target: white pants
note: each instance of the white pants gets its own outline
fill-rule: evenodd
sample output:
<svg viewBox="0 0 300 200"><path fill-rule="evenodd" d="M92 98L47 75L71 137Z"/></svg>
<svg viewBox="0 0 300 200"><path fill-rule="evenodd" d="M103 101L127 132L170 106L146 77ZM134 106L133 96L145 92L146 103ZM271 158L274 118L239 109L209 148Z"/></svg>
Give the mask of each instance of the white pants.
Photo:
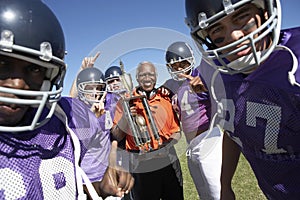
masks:
<svg viewBox="0 0 300 200"><path fill-rule="evenodd" d="M223 134L218 127L214 127L210 133L207 131L202 133L192 140L189 145L186 152L189 170L192 177L197 190L199 196L201 200L219 200L221 187L220 180L221 171L222 155L222 144Z"/></svg>

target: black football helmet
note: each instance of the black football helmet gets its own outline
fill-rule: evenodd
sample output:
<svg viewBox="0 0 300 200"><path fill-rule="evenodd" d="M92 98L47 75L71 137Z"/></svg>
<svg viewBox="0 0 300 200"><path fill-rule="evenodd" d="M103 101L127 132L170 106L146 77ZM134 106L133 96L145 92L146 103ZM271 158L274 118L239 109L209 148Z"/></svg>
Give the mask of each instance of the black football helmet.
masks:
<svg viewBox="0 0 300 200"><path fill-rule="evenodd" d="M183 74L191 74L195 66L195 60L193 52L191 48L187 43L183 42L173 42L168 48L166 52L165 57L167 68L171 76L174 80L181 81L186 79L186 78L178 76L178 75ZM181 62L185 62L189 63L189 66L181 70L176 70L172 65L176 63L183 63Z"/></svg>
<svg viewBox="0 0 300 200"><path fill-rule="evenodd" d="M185 22L189 26L191 35L198 46L202 54L202 58L212 66L224 73L228 73L230 74L251 72L253 68L257 66L267 58L272 52L279 41L281 24L281 8L279 0L209 0L211 1L203 0L185 0L186 17ZM236 10L249 3L251 3L258 7L261 11L261 17L263 20L262 25L249 34L230 44L217 48L210 39L207 34L206 30L223 18L231 14ZM262 51L256 50L255 45L259 43L267 35L271 36L272 43L266 50ZM251 54L244 56L230 62L225 58L245 49L250 47L253 52ZM266 13L267 17L263 14ZM254 35L260 35L257 37Z"/></svg>
<svg viewBox="0 0 300 200"><path fill-rule="evenodd" d="M120 75L122 75L122 71L120 67L118 66L110 66L105 72L105 79L107 86L107 91L110 92L116 93L120 93L125 91L125 89L120 78Z"/></svg>
<svg viewBox="0 0 300 200"><path fill-rule="evenodd" d="M79 99L88 104L91 105L94 103L99 102L100 99L106 90L106 84L105 82L103 73L97 68L93 67L89 67L82 70L78 73L76 82L78 93L78 95Z"/></svg>
<svg viewBox="0 0 300 200"><path fill-rule="evenodd" d="M0 0L0 30L1 34L0 43L0 57L9 57L15 59L23 60L40 66L46 68L46 77L40 91L35 91L21 90L4 87L0 87L0 92L13 94L20 97L32 96L36 98L31 99L25 98L16 99L7 97L0 97L0 102L23 105L29 105L33 107L37 107L37 111L30 125L15 126L15 127L0 126L0 131L18 132L19 131L32 130L37 127L44 125L51 117L54 111L58 100L60 99L63 87L63 82L66 70L66 66L64 62L65 50L65 40L62 28L58 20L52 11L40 0ZM46 104L51 109L45 118L41 119L41 114Z"/></svg>

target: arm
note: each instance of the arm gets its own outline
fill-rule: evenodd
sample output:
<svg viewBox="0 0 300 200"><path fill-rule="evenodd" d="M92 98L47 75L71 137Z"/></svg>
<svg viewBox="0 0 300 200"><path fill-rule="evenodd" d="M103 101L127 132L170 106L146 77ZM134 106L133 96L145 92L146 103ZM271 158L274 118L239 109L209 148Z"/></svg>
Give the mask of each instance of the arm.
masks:
<svg viewBox="0 0 300 200"><path fill-rule="evenodd" d="M166 110L166 111L168 114L168 118L165 124L167 124L166 125L164 129L166 129L163 131L171 133L169 136L168 140L163 143L162 146L168 145L169 146L175 145L180 139L181 137L181 129L179 119L177 115L173 109L171 102L167 102L166 106L165 104L165 109L160 109L162 110Z"/></svg>
<svg viewBox="0 0 300 200"><path fill-rule="evenodd" d="M84 69L88 67L93 67L96 60L99 57L100 53L101 52L97 52L95 56L93 57L85 57L82 61L82 63L80 67L79 72ZM75 78L72 84L72 86L69 93L69 96L73 98L77 97L78 95L76 83L76 78Z"/></svg>
<svg viewBox="0 0 300 200"><path fill-rule="evenodd" d="M125 193L127 194L132 188L134 184L134 179L129 172L126 171L120 167L116 165L117 159L117 142L113 140L109 158L109 165L107 168L103 178L101 181L95 182L93 184L94 187L99 196L103 197L101 198L105 198L108 196L115 196L122 197ZM86 188L85 189L85 190L90 198L91 199L92 199Z"/></svg>
<svg viewBox="0 0 300 200"><path fill-rule="evenodd" d="M114 124L112 128L111 129L111 133L113 137L113 139L117 140L119 142L123 139L125 138L126 134L120 127L118 124ZM121 118L121 120L123 121ZM120 122L118 122L120 123L122 122Z"/></svg>
<svg viewBox="0 0 300 200"><path fill-rule="evenodd" d="M204 84L199 76L196 76L194 77L190 75L183 74L182 76L183 76L188 79L190 80L189 83L192 90L196 93L206 92L208 91Z"/></svg>
<svg viewBox="0 0 300 200"><path fill-rule="evenodd" d="M234 192L231 186L232 179L236 170L238 163L240 154L240 150L236 143L231 139L229 137L225 132L224 134L223 141L222 158L221 179L221 199L230 200L234 200L235 198Z"/></svg>
<svg viewBox="0 0 300 200"><path fill-rule="evenodd" d="M72 84L72 86L69 93L69 96L73 98L76 98L78 95L76 83L76 79L75 78Z"/></svg>

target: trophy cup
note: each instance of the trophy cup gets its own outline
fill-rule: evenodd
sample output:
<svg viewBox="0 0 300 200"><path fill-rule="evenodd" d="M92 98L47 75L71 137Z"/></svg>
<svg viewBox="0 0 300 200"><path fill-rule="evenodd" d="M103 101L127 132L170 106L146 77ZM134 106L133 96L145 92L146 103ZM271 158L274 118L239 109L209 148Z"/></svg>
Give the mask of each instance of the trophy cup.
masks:
<svg viewBox="0 0 300 200"><path fill-rule="evenodd" d="M125 116L129 124L129 126L132 132L132 135L134 139L135 145L139 148L140 152L146 152L152 150L151 143L151 135L152 133L154 138L160 145L160 137L148 103L147 99L145 95L133 96L132 92L133 90L133 85L131 75L125 72L123 63L120 60L120 67L123 75L120 75L120 79L125 88L129 92L129 97L123 96L122 99L123 99L122 104ZM134 102L139 100L142 102L143 108L146 114L145 117L139 114L134 117L130 111L130 107ZM148 121L149 126L146 125Z"/></svg>

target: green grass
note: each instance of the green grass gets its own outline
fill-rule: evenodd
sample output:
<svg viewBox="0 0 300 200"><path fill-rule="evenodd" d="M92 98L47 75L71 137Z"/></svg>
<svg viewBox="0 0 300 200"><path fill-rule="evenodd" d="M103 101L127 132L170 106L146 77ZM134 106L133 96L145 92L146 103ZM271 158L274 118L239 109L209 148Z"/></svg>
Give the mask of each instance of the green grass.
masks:
<svg viewBox="0 0 300 200"><path fill-rule="evenodd" d="M236 198L238 200L266 200L266 199L263 194L259 188L257 184L257 182L251 169L248 163L244 157L245 156L241 156L240 159L233 181L233 188L235 192ZM187 164L186 156L183 154L178 154L180 159L182 170L183 175L184 193L184 199L187 200L194 200L199 199L197 192L194 185L188 169Z"/></svg>

